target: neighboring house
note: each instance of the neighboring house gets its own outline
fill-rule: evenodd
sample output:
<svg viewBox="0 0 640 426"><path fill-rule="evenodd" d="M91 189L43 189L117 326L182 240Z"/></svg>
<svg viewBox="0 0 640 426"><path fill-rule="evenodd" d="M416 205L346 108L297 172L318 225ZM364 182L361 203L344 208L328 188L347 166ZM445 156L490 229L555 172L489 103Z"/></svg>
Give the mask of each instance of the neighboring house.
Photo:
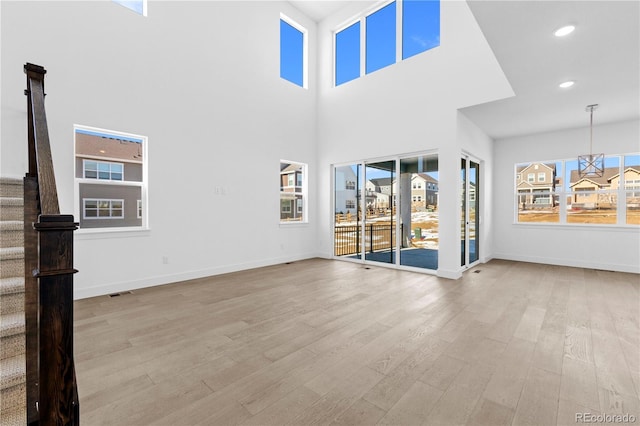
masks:
<svg viewBox="0 0 640 426"><path fill-rule="evenodd" d="M367 181L365 185L366 193L366 209L385 209L389 208L392 200L395 200L395 182L390 178L374 178Z"/></svg>
<svg viewBox="0 0 640 426"><path fill-rule="evenodd" d="M628 166L624 171L624 183L625 190L629 190L633 191L630 197L635 198L640 197L640 166ZM621 174L617 173L609 179L610 183L610 187L613 191L620 187L620 175Z"/></svg>
<svg viewBox="0 0 640 426"><path fill-rule="evenodd" d="M524 166L518 166L516 172L516 186L519 198L519 205L524 208L545 207L551 207L555 206L555 201L552 195L559 181L557 177L557 172L555 164L535 163Z"/></svg>
<svg viewBox="0 0 640 426"><path fill-rule="evenodd" d="M301 166L297 164L281 163L280 180L280 216L281 220L302 220L303 213L304 209L303 204L303 181L303 172Z"/></svg>
<svg viewBox="0 0 640 426"><path fill-rule="evenodd" d="M341 167L336 167L335 174L335 213L340 214L348 214L355 215L357 212L357 206L359 194L357 189L358 183L358 178L351 166L345 166Z"/></svg>
<svg viewBox="0 0 640 426"><path fill-rule="evenodd" d="M76 178L79 186L79 218L80 228L126 227L134 226L142 226L142 197L143 163L142 143L107 135L102 135L76 130L75 137Z"/></svg>
<svg viewBox="0 0 640 426"><path fill-rule="evenodd" d="M412 206L416 208L425 208L428 206L437 206L438 202L438 181L429 175L424 173L419 173L417 174L413 174L411 181L411 194Z"/></svg>
<svg viewBox="0 0 640 426"><path fill-rule="evenodd" d="M573 193L570 200L571 205L589 208L604 207L608 207L616 203L617 193L612 191L617 190L620 186L620 178L619 167L608 167L604 169L603 176L588 176L580 178L577 170L572 170L570 178L570 188ZM638 190L631 193L631 198L640 197L640 166L630 166L625 169L624 173L625 189ZM610 190L612 192L604 193L595 193L591 191Z"/></svg>

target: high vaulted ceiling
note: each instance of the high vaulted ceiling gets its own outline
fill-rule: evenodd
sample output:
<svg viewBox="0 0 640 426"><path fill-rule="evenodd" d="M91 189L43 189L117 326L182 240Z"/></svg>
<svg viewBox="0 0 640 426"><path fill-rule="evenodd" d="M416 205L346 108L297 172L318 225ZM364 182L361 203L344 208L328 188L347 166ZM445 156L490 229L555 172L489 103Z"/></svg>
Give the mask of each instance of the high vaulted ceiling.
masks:
<svg viewBox="0 0 640 426"><path fill-rule="evenodd" d="M640 1L566 1L468 0L468 4L515 92L515 97L463 109L466 115L494 139L571 128L589 126L589 115L584 108L591 104L600 104L594 115L594 125L640 118ZM297 0L290 3L318 22L346 5L350 1L313 1ZM568 24L576 25L576 30L568 36L560 38L554 36L554 30ZM574 79L575 86L562 90L557 84Z"/></svg>

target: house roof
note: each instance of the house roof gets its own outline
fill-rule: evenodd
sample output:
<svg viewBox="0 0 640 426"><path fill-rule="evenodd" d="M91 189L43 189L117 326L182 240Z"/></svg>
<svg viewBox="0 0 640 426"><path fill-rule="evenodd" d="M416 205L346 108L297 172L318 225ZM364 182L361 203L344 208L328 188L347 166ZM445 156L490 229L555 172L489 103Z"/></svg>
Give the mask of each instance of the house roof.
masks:
<svg viewBox="0 0 640 426"><path fill-rule="evenodd" d="M556 167L555 163L530 163L532 164L522 165L517 167L517 173L521 173L524 170L528 168L537 164L545 166L552 170L554 170L557 168Z"/></svg>
<svg viewBox="0 0 640 426"><path fill-rule="evenodd" d="M574 186L580 182L586 180L590 181L600 186L608 186L612 177L618 174L619 170L619 167L606 167L604 170L603 176L589 176L581 178L579 175L578 170L572 170L570 177L570 186Z"/></svg>
<svg viewBox="0 0 640 426"><path fill-rule="evenodd" d="M97 158L123 161L133 163L142 163L142 144L127 140L94 135L76 132L76 155L80 157Z"/></svg>
<svg viewBox="0 0 640 426"><path fill-rule="evenodd" d="M629 166L624 169L625 174L628 171L633 171L639 174L640 174L640 166ZM619 176L619 173L616 173L616 174L610 177L609 179L611 180Z"/></svg>
<svg viewBox="0 0 640 426"><path fill-rule="evenodd" d="M425 181L431 183L438 183L438 180L437 180L431 176L425 173L418 173L417 176L421 177Z"/></svg>
<svg viewBox="0 0 640 426"><path fill-rule="evenodd" d="M391 186L392 184L392 178L373 178L368 180L370 181L370 182L379 187L387 186Z"/></svg>
<svg viewBox="0 0 640 426"><path fill-rule="evenodd" d="M300 165L295 163L291 164L285 163L281 163L281 174L286 174L301 170L300 169Z"/></svg>

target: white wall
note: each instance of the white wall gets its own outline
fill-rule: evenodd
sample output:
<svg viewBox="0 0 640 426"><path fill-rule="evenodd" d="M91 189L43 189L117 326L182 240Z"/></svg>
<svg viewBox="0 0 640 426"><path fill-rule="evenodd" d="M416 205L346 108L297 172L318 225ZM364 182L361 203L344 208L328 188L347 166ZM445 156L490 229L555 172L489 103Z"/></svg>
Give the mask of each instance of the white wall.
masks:
<svg viewBox="0 0 640 426"><path fill-rule="evenodd" d="M316 25L285 2L150 2L148 17L142 17L110 1L66 2L1 2L2 125L1 158L2 176L22 177L26 171L26 111L24 62L42 64L48 71L45 82L48 119L62 213L74 213L73 144L73 124L79 124L149 136L149 203L150 231L120 234L76 235L76 298L89 296L310 257L317 255L316 236L316 94L315 55L310 55L309 91L279 78L279 13L283 12L309 29L311 52L316 48ZM278 176L280 158L309 163L310 225L279 226ZM228 195L213 195L213 186L224 186ZM162 264L163 255L169 258L168 264Z"/></svg>
<svg viewBox="0 0 640 426"><path fill-rule="evenodd" d="M319 26L319 65L318 148L319 182L330 182L331 164L437 149L439 157L440 231L439 275L454 278L460 276L460 251L459 172L462 141L458 140L458 108L506 97L513 93L492 52L465 2L458 1L441 3L441 46L337 87L333 87L332 31L360 11L367 4L358 2L326 19ZM319 248L326 258L332 256L331 188L326 184L319 193ZM481 138L484 145L476 155L490 157L490 152L486 140ZM463 141L472 153L472 136Z"/></svg>
<svg viewBox="0 0 640 426"><path fill-rule="evenodd" d="M523 162L574 159L579 155L589 152L589 127L577 129L512 138L494 141L494 202L493 206L494 224L494 258L639 273L640 269L640 230L636 227L620 227L585 225L514 224L514 164ZM640 152L640 121L628 121L609 125L594 126L593 151L613 155Z"/></svg>

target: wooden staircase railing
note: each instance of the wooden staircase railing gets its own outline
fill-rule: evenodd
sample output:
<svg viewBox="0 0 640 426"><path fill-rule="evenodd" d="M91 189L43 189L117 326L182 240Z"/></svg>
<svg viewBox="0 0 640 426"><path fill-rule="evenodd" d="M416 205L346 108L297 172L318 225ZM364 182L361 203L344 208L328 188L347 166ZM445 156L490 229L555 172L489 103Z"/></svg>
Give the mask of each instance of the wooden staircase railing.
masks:
<svg viewBox="0 0 640 426"><path fill-rule="evenodd" d="M78 227L73 215L60 215L44 102L44 76L47 72L43 67L27 63L24 67L27 79L28 118L28 142L29 170L24 179L25 283L26 356L27 388L27 420L30 425L79 425L79 408L73 351L73 275L76 271L73 267L73 232Z"/></svg>

